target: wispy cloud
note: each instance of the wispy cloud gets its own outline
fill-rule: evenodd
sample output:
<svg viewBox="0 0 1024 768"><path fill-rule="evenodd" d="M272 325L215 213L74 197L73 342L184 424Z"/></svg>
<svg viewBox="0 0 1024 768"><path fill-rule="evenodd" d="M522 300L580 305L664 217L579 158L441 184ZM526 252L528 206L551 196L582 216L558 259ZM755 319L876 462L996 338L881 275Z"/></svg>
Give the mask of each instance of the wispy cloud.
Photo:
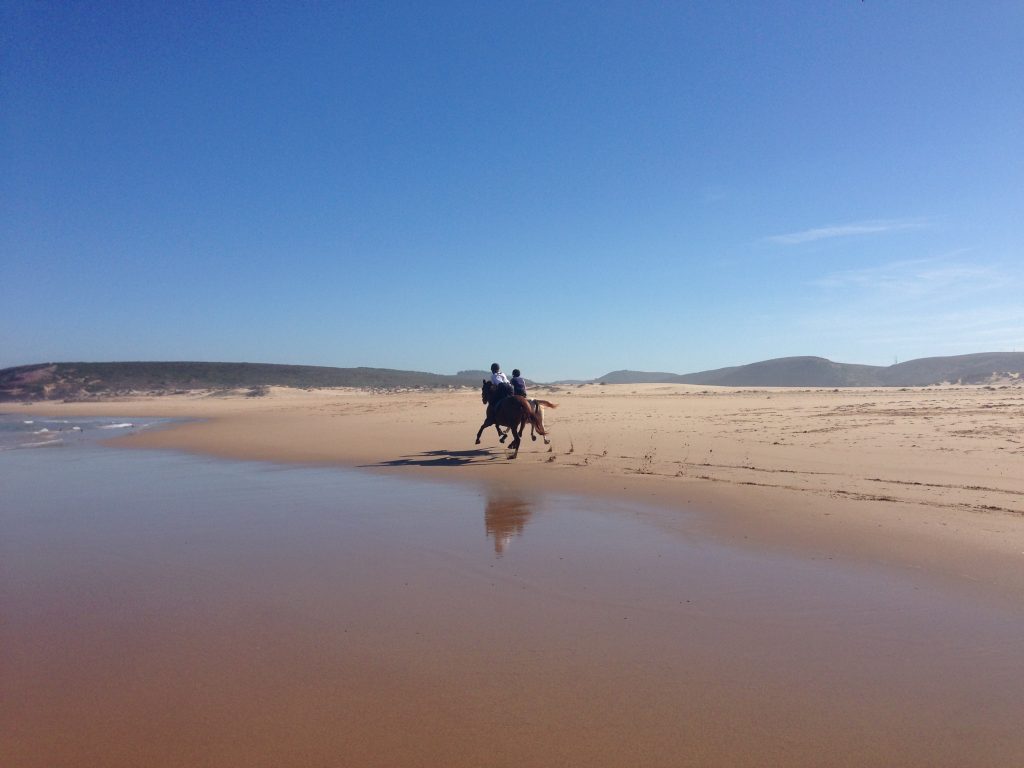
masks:
<svg viewBox="0 0 1024 768"><path fill-rule="evenodd" d="M820 240L868 235L923 228L928 226L928 220L921 218L904 218L902 219L882 219L827 226L779 235L770 236L765 239L769 242L784 245L796 245Z"/></svg>
<svg viewBox="0 0 1024 768"><path fill-rule="evenodd" d="M949 300L960 294L1004 286L1009 276L994 265L956 260L968 252L967 248L938 257L896 261L865 268L836 271L812 281L812 285L824 289L842 289L859 292L865 296L897 295L903 299L920 298L938 295Z"/></svg>
<svg viewBox="0 0 1024 768"><path fill-rule="evenodd" d="M981 260L973 250L962 250L931 258L895 261L866 268L836 271L808 283L810 302L795 317L799 331L815 338L822 349L845 349L851 360L885 362L885 354L907 356L1005 350L1024 347L1024 308L1018 298L1024 287L1024 270L1015 264Z"/></svg>
<svg viewBox="0 0 1024 768"><path fill-rule="evenodd" d="M1007 351L1024 347L1024 311L1017 307L1000 305L991 307L975 306L960 310L952 309L921 312L913 308L898 309L890 314L865 317L850 310L812 319L813 323L818 324L830 321L832 329L843 328L843 334L823 332L819 335L829 344L863 351L851 356L851 361L885 361L888 355L898 355L902 358L926 356L930 354L958 354L972 352Z"/></svg>

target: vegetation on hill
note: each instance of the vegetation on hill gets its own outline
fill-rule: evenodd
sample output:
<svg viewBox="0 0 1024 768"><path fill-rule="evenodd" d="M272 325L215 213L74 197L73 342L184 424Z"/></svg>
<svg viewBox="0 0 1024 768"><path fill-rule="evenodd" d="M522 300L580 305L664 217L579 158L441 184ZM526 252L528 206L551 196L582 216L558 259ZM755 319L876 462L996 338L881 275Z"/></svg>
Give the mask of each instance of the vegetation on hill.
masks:
<svg viewBox="0 0 1024 768"><path fill-rule="evenodd" d="M113 363L47 363L0 370L0 401L28 400L72 400L138 394L158 394L202 390L245 390L254 397L264 393L269 386L304 388L354 387L380 389L441 388L457 386L477 387L490 373L482 370L463 370L454 375L364 367L347 368L241 363L176 362L117 362ZM884 386L925 386L944 383L985 383L999 378L1012 379L1024 384L1024 352L1018 353L984 353L945 357L922 358L888 366L876 366L836 363L820 357L789 357L682 375L660 372L614 371L594 381L602 383L684 383L711 386L845 387Z"/></svg>
<svg viewBox="0 0 1024 768"><path fill-rule="evenodd" d="M596 382L606 384L656 383L660 383L675 382L679 378L678 374L659 372L649 372L625 370L621 370L611 372L595 380Z"/></svg>
<svg viewBox="0 0 1024 768"><path fill-rule="evenodd" d="M460 374L453 376L430 373L374 368L347 368L239 363L173 362L117 362L113 363L56 363L24 366L0 370L0 401L21 400L74 399L142 393L165 394L178 391L247 389L258 395L267 385L299 388L348 387L395 389L404 388L443 388L453 386L479 386L481 376Z"/></svg>

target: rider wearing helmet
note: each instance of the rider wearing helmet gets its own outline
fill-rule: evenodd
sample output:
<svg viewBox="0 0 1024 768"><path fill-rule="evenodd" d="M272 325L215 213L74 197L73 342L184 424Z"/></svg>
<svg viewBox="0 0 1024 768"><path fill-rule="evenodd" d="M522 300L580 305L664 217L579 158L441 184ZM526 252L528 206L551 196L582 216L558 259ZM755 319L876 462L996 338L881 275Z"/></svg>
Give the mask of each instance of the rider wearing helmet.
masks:
<svg viewBox="0 0 1024 768"><path fill-rule="evenodd" d="M526 383L519 369L514 369L512 372L512 378L510 381L514 394L518 396L527 397Z"/></svg>
<svg viewBox="0 0 1024 768"><path fill-rule="evenodd" d="M507 397L513 395L513 388L506 377L501 371L498 363L492 363L491 368L491 376L492 392L487 407L487 414L488 418L493 418L497 404Z"/></svg>
<svg viewBox="0 0 1024 768"><path fill-rule="evenodd" d="M506 396L513 394L513 388L506 376L501 371L498 363L492 363L491 368L491 382L495 389L496 399L500 399Z"/></svg>

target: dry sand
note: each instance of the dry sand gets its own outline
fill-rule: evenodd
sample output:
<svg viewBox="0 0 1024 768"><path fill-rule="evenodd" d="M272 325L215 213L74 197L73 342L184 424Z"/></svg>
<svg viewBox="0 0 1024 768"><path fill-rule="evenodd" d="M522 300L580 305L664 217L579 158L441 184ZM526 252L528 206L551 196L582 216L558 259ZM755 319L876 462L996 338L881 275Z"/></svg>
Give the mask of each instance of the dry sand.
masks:
<svg viewBox="0 0 1024 768"><path fill-rule="evenodd" d="M102 402L5 407L23 413L156 416L203 420L124 439L129 446L177 449L234 458L365 467L382 472L407 472L444 481L485 483L492 486L622 496L665 508L664 524L672 525L671 509L698 509L707 532L758 547L794 549L814 556L847 558L911 568L1024 603L1024 386L822 390L706 388L682 385L587 385L535 390L530 395L555 402L559 408L545 412L552 445L526 439L516 461L511 461L490 427L477 447L473 441L484 412L477 391L376 393L358 390L272 390L267 397L168 396Z"/></svg>

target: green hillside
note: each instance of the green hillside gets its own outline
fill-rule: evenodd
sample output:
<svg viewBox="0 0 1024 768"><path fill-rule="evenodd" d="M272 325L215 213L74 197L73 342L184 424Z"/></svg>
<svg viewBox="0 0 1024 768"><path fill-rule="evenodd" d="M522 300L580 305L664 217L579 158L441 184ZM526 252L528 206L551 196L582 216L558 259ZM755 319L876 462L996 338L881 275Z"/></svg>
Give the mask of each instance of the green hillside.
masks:
<svg viewBox="0 0 1024 768"><path fill-rule="evenodd" d="M54 363L23 366L0 370L0 401L22 400L73 399L141 393L163 394L185 390L229 390L244 389L258 391L260 387L277 386L300 388L349 387L392 389L413 388L445 388L453 386L479 386L481 376L470 370L453 375L374 368L341 368L245 363L173 362L113 362L109 363Z"/></svg>

